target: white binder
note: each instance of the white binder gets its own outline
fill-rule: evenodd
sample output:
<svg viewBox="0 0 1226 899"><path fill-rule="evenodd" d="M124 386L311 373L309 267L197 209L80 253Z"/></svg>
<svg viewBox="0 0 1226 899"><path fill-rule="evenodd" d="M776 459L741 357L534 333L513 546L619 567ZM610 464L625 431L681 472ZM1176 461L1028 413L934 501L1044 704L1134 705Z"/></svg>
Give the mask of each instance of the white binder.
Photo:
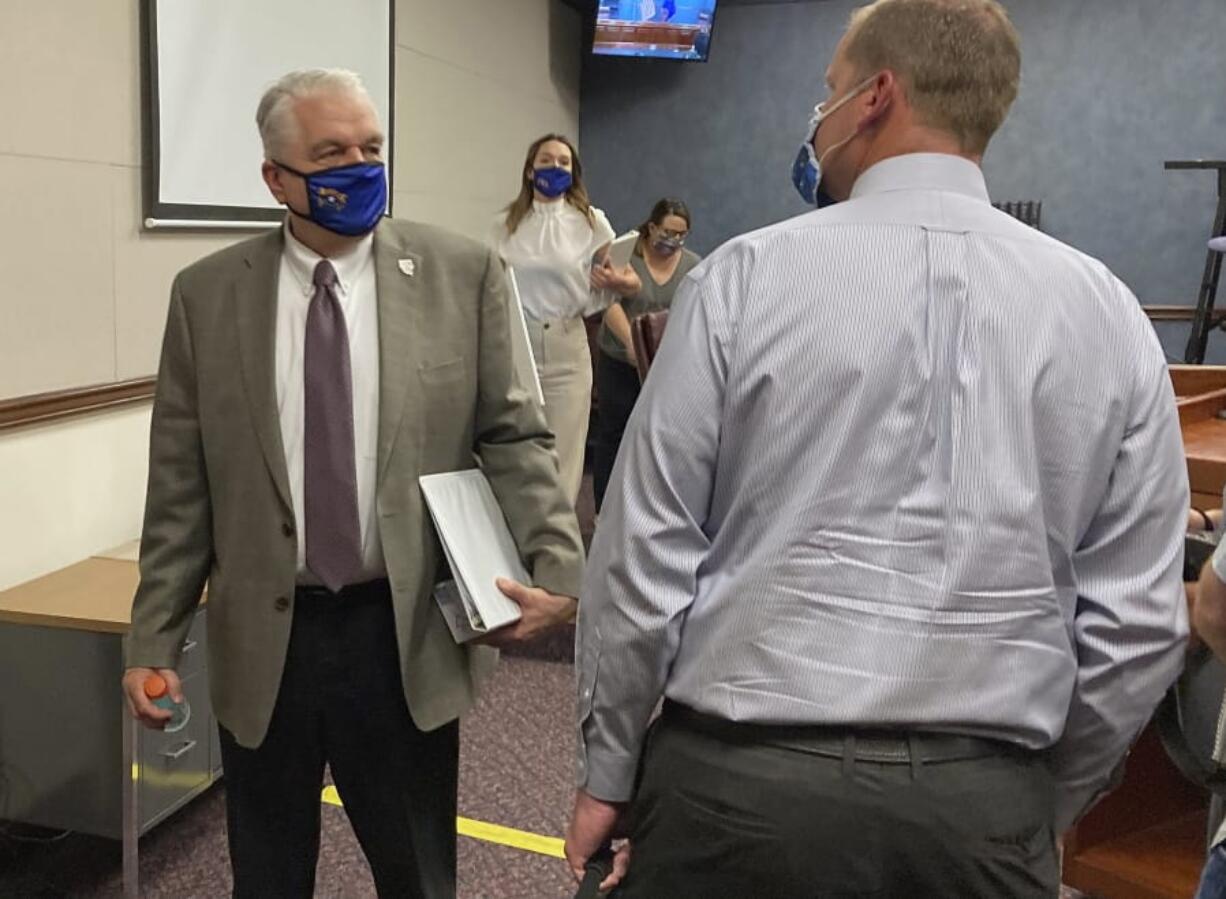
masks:
<svg viewBox="0 0 1226 899"><path fill-rule="evenodd" d="M610 243L608 251L608 260L614 268L619 270L625 267L629 263L640 236L637 230L632 229L617 238Z"/></svg>
<svg viewBox="0 0 1226 899"><path fill-rule="evenodd" d="M510 316L512 358L516 375L520 383L531 391L540 406L544 407L544 397L528 332L518 285L513 268L508 267L507 272L511 290L511 305Z"/></svg>
<svg viewBox="0 0 1226 899"><path fill-rule="evenodd" d="M507 578L528 586L532 584L500 507L486 478L479 469L420 476L419 482L454 578L435 586L435 598L457 643L464 643L518 621L522 615L519 606L500 591L494 582L498 578Z"/></svg>

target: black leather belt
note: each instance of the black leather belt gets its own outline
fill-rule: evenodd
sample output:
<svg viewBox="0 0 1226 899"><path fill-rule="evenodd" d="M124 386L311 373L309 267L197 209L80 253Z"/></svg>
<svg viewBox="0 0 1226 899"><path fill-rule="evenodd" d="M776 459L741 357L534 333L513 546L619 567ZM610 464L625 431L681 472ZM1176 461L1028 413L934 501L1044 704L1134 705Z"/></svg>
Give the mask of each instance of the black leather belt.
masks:
<svg viewBox="0 0 1226 899"><path fill-rule="evenodd" d="M773 725L731 721L702 713L670 700L665 700L662 715L663 721L682 728L707 734L728 742L774 746L831 758L887 764L917 764L947 762L998 756L1015 756L1034 755L1033 751L1005 741L933 732L868 729L812 725Z"/></svg>
<svg viewBox="0 0 1226 899"><path fill-rule="evenodd" d="M299 600L334 601L341 600L351 603L355 601L380 599L390 596L391 591L388 579L383 578L346 586L336 593L321 585L298 585L295 589L295 598Z"/></svg>

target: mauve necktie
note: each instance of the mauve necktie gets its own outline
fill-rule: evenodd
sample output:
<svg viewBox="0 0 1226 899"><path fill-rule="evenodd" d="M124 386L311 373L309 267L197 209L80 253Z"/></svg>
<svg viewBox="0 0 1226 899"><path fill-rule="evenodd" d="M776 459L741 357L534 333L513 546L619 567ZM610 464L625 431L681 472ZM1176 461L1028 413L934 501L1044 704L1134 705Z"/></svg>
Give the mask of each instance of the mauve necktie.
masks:
<svg viewBox="0 0 1226 899"><path fill-rule="evenodd" d="M355 582L361 568L362 555L357 495L351 365L346 323L336 292L337 275L331 263L325 259L317 264L313 275L314 290L307 316L304 363L305 399L304 480L307 566L329 589L336 591Z"/></svg>

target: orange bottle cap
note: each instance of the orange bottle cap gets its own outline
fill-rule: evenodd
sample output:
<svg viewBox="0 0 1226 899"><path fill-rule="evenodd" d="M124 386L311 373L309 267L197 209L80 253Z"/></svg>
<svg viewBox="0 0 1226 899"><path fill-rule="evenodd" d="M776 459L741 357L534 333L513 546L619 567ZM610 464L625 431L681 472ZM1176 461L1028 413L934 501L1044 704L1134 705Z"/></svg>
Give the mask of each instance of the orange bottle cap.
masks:
<svg viewBox="0 0 1226 899"><path fill-rule="evenodd" d="M145 695L150 699L157 699L165 695L168 691L167 683L163 677L156 674L152 674L144 681L143 686Z"/></svg>

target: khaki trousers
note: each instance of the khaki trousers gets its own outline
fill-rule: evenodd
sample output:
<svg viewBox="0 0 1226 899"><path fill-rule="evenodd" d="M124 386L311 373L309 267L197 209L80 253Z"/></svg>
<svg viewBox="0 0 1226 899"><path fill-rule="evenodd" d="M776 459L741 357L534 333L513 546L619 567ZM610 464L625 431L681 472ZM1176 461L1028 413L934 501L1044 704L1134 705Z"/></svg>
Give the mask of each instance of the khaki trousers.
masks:
<svg viewBox="0 0 1226 899"><path fill-rule="evenodd" d="M545 400L545 418L556 439L556 450L561 480L572 504L577 500L581 484L591 404L592 372L590 353L584 324L581 318L541 321L527 320L528 332Z"/></svg>

